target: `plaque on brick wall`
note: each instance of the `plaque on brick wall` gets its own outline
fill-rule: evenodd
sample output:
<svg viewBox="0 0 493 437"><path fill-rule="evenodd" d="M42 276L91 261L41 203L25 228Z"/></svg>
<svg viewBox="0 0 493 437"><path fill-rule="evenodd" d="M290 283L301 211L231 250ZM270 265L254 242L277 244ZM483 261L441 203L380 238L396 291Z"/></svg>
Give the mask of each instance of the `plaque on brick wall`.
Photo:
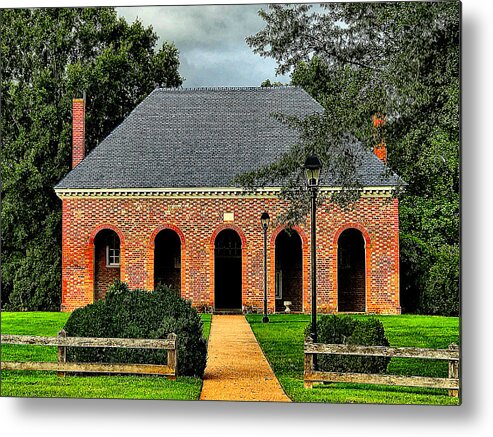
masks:
<svg viewBox="0 0 493 437"><path fill-rule="evenodd" d="M234 220L234 213L230 212L225 212L223 215L224 222L233 222Z"/></svg>

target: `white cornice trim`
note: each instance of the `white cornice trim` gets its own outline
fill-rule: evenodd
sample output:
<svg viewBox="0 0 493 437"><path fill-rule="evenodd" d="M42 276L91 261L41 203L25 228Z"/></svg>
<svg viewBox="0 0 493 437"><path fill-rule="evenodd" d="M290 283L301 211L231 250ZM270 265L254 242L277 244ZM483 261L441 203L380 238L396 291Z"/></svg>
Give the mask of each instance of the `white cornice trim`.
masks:
<svg viewBox="0 0 493 437"><path fill-rule="evenodd" d="M59 188L54 190L60 199L71 198L108 198L135 197L186 198L244 197L257 198L274 197L278 197L281 191L281 187L270 187L260 188L253 191L240 188L224 187L203 187L199 188L129 188L107 189L91 189ZM369 186L362 189L362 196L366 197L377 196L390 196L395 187L388 186ZM341 187L320 187L321 193L328 193L340 191Z"/></svg>

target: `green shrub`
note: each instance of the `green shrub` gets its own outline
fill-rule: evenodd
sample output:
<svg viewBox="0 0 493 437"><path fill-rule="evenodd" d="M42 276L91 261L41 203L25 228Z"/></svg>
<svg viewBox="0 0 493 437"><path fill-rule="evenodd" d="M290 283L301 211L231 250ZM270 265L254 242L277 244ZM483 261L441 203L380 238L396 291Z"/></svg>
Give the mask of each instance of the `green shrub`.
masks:
<svg viewBox="0 0 493 437"><path fill-rule="evenodd" d="M385 336L383 324L377 319L372 317L364 320L358 320L346 315L324 315L319 318L317 325L318 343L333 344L347 344L373 346L389 346L389 342ZM331 355L317 354L318 365L318 369L323 371L338 372L375 373L382 373L386 371L390 358L384 357L373 357L353 356ZM305 335L309 335L310 329L310 324L305 331Z"/></svg>
<svg viewBox="0 0 493 437"><path fill-rule="evenodd" d="M206 342L202 336L202 322L199 315L189 302L177 296L175 291L165 286L158 286L155 291L130 290L126 284L116 281L108 290L105 299L75 310L68 319L64 328L69 336L123 338L145 338L149 339L166 338L169 333L177 333L178 375L196 376L203 377L206 362ZM67 348L67 357L68 361L90 362L163 364L167 363L167 351L148 349L94 348Z"/></svg>

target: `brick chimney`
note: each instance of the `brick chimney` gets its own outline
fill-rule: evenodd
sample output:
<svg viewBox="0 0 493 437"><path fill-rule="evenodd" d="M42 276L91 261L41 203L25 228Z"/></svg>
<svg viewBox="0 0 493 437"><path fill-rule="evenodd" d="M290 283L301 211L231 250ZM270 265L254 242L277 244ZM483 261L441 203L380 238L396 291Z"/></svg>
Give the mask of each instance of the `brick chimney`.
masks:
<svg viewBox="0 0 493 437"><path fill-rule="evenodd" d="M374 154L382 161L386 164L387 162L387 150L385 142L383 136L382 130L381 130L386 123L386 118L385 114L379 113L372 116L374 131L374 137L375 143L379 143L374 147Z"/></svg>
<svg viewBox="0 0 493 437"><path fill-rule="evenodd" d="M76 99L73 99L72 106L72 120L73 124L72 131L72 168L74 168L85 158L85 98L80 98Z"/></svg>
<svg viewBox="0 0 493 437"><path fill-rule="evenodd" d="M376 146L374 148L374 153L379 159L385 163L387 163L387 150L386 145L383 141Z"/></svg>

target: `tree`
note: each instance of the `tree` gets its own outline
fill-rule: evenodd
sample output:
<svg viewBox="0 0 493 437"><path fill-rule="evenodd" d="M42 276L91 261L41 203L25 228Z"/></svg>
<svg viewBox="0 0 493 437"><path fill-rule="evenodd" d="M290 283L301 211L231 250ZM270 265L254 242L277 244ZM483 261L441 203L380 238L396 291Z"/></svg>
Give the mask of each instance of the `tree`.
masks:
<svg viewBox="0 0 493 437"><path fill-rule="evenodd" d="M2 299L7 308L18 310L59 310L61 294L61 204L52 187L70 170L71 154L71 99L87 94L86 143L87 152L96 146L156 86L177 87L183 82L178 72L179 61L177 48L166 42L156 50L157 36L150 27L144 27L140 21L129 24L111 8L44 8L39 9L6 9L1 11L2 38L1 43L2 62L1 93L2 108L1 119L2 141L1 167L3 183L1 220L2 242Z"/></svg>
<svg viewBox="0 0 493 437"><path fill-rule="evenodd" d="M405 193L400 196L401 300L404 310L413 311L444 307L431 302L425 303L422 296L440 300L440 293L427 293L432 283L436 284L437 272L448 274L446 284L449 298L459 303L459 264L454 264L447 271L443 259L454 260L459 246L459 126L460 2L446 2L364 3L326 3L315 9L310 5L273 5L259 12L266 24L264 29L247 39L254 52L277 60L277 72L283 74L290 72L292 84L301 86L320 102L329 116L320 122L320 128L313 130L313 123L298 123L304 133L298 146L269 169L277 176L292 174L308 152L316 150L328 168L341 169L340 163L325 163L335 153L334 144L339 143L339 156L344 142L343 137L349 132L368 148L376 146L371 121L373 114L385 114L386 122L381 131L389 150L388 157L389 166L407 182ZM265 168L238 179L246 186L264 183ZM357 188L357 181L352 180L350 171L342 171L349 176L343 182ZM296 200L301 198L292 190L287 190ZM306 204L300 199L293 207ZM458 305L452 313L457 315Z"/></svg>
<svg viewBox="0 0 493 437"><path fill-rule="evenodd" d="M279 81L271 82L270 79L266 79L261 83L261 87L263 88L280 87L287 85Z"/></svg>

